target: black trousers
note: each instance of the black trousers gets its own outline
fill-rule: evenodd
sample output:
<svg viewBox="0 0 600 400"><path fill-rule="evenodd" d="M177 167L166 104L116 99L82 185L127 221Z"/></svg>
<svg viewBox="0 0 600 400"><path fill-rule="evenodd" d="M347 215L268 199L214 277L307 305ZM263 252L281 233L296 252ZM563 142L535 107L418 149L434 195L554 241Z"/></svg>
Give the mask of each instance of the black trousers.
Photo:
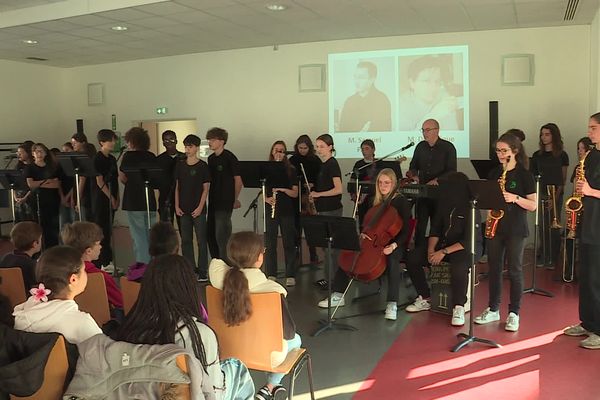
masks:
<svg viewBox="0 0 600 400"><path fill-rule="evenodd" d="M97 224L102 230L103 234L103 238L101 242L102 247L97 263L98 266L105 266L109 264L113 261L113 252L111 244L112 232L112 223L114 219L114 212L107 197L102 194L102 197L98 196L94 205L93 214L93 222Z"/></svg>
<svg viewBox="0 0 600 400"><path fill-rule="evenodd" d="M388 256L386 260L386 271L388 284L387 297L387 302L398 302L399 298L399 294L401 277L400 261L402 258L402 250L398 248ZM332 290L335 292L343 293L349 283L350 279L342 269L338 268L335 274L332 284Z"/></svg>
<svg viewBox="0 0 600 400"><path fill-rule="evenodd" d="M218 258L227 262L226 246L232 232L232 225L231 221L232 211L222 210L213 210L209 208L207 216L207 240L210 253L212 258Z"/></svg>
<svg viewBox="0 0 600 400"><path fill-rule="evenodd" d="M502 285L502 270L506 260L506 264L508 268L510 280L510 297L509 312L519 314L524 283L522 264L525 238L518 236L497 235L487 242L488 249L489 281L489 308L493 311L498 311L501 303Z"/></svg>
<svg viewBox="0 0 600 400"><path fill-rule="evenodd" d="M415 247L419 247L422 245L427 245L426 238L426 232L429 220L433 217L437 209L436 205L437 199L419 198L416 204L416 218L417 220L414 238Z"/></svg>
<svg viewBox="0 0 600 400"><path fill-rule="evenodd" d="M585 329L600 336L600 244L593 245L580 243L579 294L579 314L582 325Z"/></svg>
<svg viewBox="0 0 600 400"><path fill-rule="evenodd" d="M295 252L296 248L295 235L296 231L295 224L295 217L292 215L277 216L273 219L268 215L266 221L266 271L268 276L277 276L278 265L277 264L277 242L278 232L280 229L281 233L284 251L286 278L295 277L296 268L295 267L296 261Z"/></svg>

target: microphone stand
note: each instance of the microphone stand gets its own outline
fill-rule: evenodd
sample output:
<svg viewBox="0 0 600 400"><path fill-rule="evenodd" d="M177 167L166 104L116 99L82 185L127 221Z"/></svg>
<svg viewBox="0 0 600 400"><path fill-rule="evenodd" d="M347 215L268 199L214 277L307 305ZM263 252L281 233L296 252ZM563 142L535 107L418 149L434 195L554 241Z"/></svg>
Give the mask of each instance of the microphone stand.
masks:
<svg viewBox="0 0 600 400"><path fill-rule="evenodd" d="M395 150L388 154L382 157L378 158L374 158L373 161L369 162L357 169L347 173L345 176L348 176L352 174L370 166L380 161L384 160L404 151L413 146L415 145L412 141L410 144L399 149Z"/></svg>
<svg viewBox="0 0 600 400"><path fill-rule="evenodd" d="M253 231L258 234L258 227L257 223L258 213L258 207L257 203L259 198L262 193L262 190L260 190L250 204L248 208L243 215L244 219L247 216L251 209L252 211L253 209Z"/></svg>

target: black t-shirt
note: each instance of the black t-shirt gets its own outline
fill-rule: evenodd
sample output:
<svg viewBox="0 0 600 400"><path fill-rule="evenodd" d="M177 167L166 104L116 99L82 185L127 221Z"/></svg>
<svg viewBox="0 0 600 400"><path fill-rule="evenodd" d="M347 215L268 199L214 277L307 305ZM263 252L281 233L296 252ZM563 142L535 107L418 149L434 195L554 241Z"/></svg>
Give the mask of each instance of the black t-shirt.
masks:
<svg viewBox="0 0 600 400"><path fill-rule="evenodd" d="M314 191L319 192L327 191L334 188L333 178L337 177L341 179L341 171L337 161L334 157L328 158L328 160L321 164L321 168L318 175L314 189ZM315 198L315 205L318 212L338 210L342 208L341 198L342 198L341 194L328 197L321 197Z"/></svg>
<svg viewBox="0 0 600 400"><path fill-rule="evenodd" d="M338 132L357 132L362 131L366 126L366 131L375 132L383 132L391 130L391 106L388 97L382 92L373 86L364 97L356 93L346 99L341 114Z"/></svg>
<svg viewBox="0 0 600 400"><path fill-rule="evenodd" d="M172 201L174 200L174 177L176 165L180 161L186 161L185 153L178 151L173 155L169 155L166 151L156 157L157 164L162 171L159 184L159 203L164 204L169 198L169 193Z"/></svg>
<svg viewBox="0 0 600 400"><path fill-rule="evenodd" d="M43 168L33 163L26 166L25 173L26 178L30 178L36 181L43 181L47 179L58 178L58 168L47 163ZM42 210L46 209L50 210L57 211L60 204L60 197L58 189L42 187L36 189L33 194L39 193L40 206Z"/></svg>
<svg viewBox="0 0 600 400"><path fill-rule="evenodd" d="M527 219L527 211L516 204L510 203L505 203L504 216L499 221L496 232L499 235L527 237L529 234ZM516 194L524 198L531 194L535 194L535 182L533 176L529 171L519 164L515 168L507 172L506 176L505 191L511 193ZM489 179L498 180L502 173L502 166L500 165L490 172Z"/></svg>
<svg viewBox="0 0 600 400"><path fill-rule="evenodd" d="M281 192L277 192L276 203L276 216L291 216L295 215L298 208L298 198L293 198L284 193L280 191ZM288 173L290 178L291 185L286 188L291 190L292 186L297 186L298 184L295 180L296 176L296 172L294 167L290 165L290 169ZM271 197L273 192L272 191L272 187L266 186L266 193L267 197ZM267 203L266 208L267 217L269 218L271 215L271 205Z"/></svg>
<svg viewBox="0 0 600 400"><path fill-rule="evenodd" d="M193 212L198 207L203 191L203 184L210 181L210 175L207 163L200 159L198 162L192 165L188 165L186 161L181 161L176 164L175 171L175 177L178 183L179 199L179 206L184 213L189 214ZM206 213L206 206L202 209L202 213Z"/></svg>
<svg viewBox="0 0 600 400"><path fill-rule="evenodd" d="M551 151L543 151L538 150L532 155L530 167L530 171L535 175L540 175L541 177L540 183L545 194L545 185L552 184L560 186L564 184L563 180L562 167L569 166L569 158L567 153L563 150L558 156L554 156ZM560 185L556 182L548 182L548 179L557 175L560 177Z"/></svg>
<svg viewBox="0 0 600 400"><path fill-rule="evenodd" d="M113 197L117 198L119 190L118 181L118 176L117 163L115 157L110 154L106 157L100 150L94 158L94 166L98 174L103 177L105 184L109 189ZM93 203L94 209L101 204L105 206L109 200L107 196L102 192L101 188L97 185L95 177L91 177L92 182L94 183L93 188Z"/></svg>
<svg viewBox="0 0 600 400"><path fill-rule="evenodd" d="M315 155L303 156L299 154L294 154L289 160L291 164L295 167L298 178L302 183L300 187L301 193L305 193L305 182L300 164L304 165L303 166L309 183L315 184L320 169L322 164L319 158Z"/></svg>
<svg viewBox="0 0 600 400"><path fill-rule="evenodd" d="M235 198L235 182L234 177L240 175L240 169L238 159L233 153L228 150L224 149L221 155L211 154L208 159L208 164L211 180L211 184L209 194L209 209L213 210L228 211L232 211Z"/></svg>
<svg viewBox="0 0 600 400"><path fill-rule="evenodd" d="M581 226L581 234L580 239L582 243L596 246L600 245L600 199L595 197L583 196L583 210ZM600 150L592 149L586 158L584 166L585 172L585 177L589 185L594 189L600 190Z"/></svg>
<svg viewBox="0 0 600 400"><path fill-rule="evenodd" d="M157 168L155 155L151 152L147 151L129 151L124 154L121 164L120 170L125 173L127 180L124 187L122 209L125 211L146 211L144 176L139 171L140 168ZM156 211L156 201L153 190L149 190L149 211ZM149 180L151 188L156 186L158 180L155 173L150 172L147 177ZM134 172L136 170L139 172Z"/></svg>

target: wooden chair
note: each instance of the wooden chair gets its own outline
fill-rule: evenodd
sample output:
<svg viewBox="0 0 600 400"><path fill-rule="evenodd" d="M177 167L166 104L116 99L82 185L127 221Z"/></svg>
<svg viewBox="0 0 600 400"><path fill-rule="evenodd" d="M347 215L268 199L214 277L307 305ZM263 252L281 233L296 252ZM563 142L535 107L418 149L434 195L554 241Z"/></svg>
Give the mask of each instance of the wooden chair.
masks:
<svg viewBox="0 0 600 400"><path fill-rule="evenodd" d="M267 293L251 294L252 307L253 311L251 317L243 323L237 326L227 326L223 317L223 292L211 286L207 286L206 294L209 316L209 325L216 333L219 344L219 352L222 359L233 357L241 360L248 368L267 372L276 373L290 374L289 400L293 399L295 380L306 363L311 397L314 400L311 359L310 355L305 348L295 349L289 352L284 362L274 368L271 365L271 352L276 351L282 351L283 328L281 302L279 293Z"/></svg>
<svg viewBox="0 0 600 400"><path fill-rule="evenodd" d="M68 372L68 362L65 342L63 337L59 336L52 350L51 351L44 369L44 379L41 387L31 396L25 397L10 396L10 400L57 400L61 399L64 391L65 380Z"/></svg>
<svg viewBox="0 0 600 400"><path fill-rule="evenodd" d="M17 267L11 268L0 268L0 293L8 298L12 307L22 303L26 300L24 283L21 269Z"/></svg>
<svg viewBox="0 0 600 400"><path fill-rule="evenodd" d="M88 275L88 281L84 292L77 296L75 300L79 306L80 310L89 313L99 326L101 327L111 319L107 293L103 275L100 273L92 273Z"/></svg>
<svg viewBox="0 0 600 400"><path fill-rule="evenodd" d="M138 297L141 286L141 284L133 281L129 281L125 275L120 278L120 286L123 297L123 311L126 316L132 308L136 302Z"/></svg>
<svg viewBox="0 0 600 400"><path fill-rule="evenodd" d="M176 365L180 368L183 373L188 374L189 372L187 361L185 355L178 355L176 358ZM191 398L191 391L189 385L186 386L188 387L183 388L179 393L179 394L178 398L184 400L190 400Z"/></svg>

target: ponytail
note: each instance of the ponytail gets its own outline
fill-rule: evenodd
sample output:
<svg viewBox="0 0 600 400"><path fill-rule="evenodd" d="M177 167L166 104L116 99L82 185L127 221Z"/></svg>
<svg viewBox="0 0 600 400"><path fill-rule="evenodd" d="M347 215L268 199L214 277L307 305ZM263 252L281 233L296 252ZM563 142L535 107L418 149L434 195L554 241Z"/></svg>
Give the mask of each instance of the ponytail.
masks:
<svg viewBox="0 0 600 400"><path fill-rule="evenodd" d="M226 273L223 284L223 314L225 322L229 326L236 326L249 319L252 313L252 306L250 296L248 281L241 269L235 266Z"/></svg>

